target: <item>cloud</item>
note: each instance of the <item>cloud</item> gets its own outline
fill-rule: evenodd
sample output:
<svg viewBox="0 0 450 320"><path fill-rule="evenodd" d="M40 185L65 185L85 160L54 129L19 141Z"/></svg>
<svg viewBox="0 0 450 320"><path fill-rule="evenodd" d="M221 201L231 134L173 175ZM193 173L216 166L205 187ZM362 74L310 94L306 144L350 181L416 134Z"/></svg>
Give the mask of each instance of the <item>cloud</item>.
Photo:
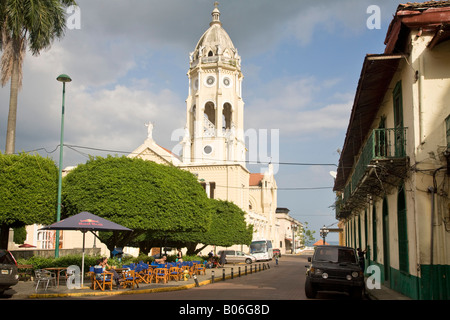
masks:
<svg viewBox="0 0 450 320"><path fill-rule="evenodd" d="M254 128L280 129L280 134L286 136L301 136L306 134L317 138L315 134L326 135L340 130L344 130L347 126L352 104L352 96L348 94L336 93L333 97L332 91L339 82L338 78L319 81L312 77L304 78L289 77L272 81L265 85L252 95L259 97L246 103L246 126ZM322 98L327 95L331 95L334 101L330 103Z"/></svg>

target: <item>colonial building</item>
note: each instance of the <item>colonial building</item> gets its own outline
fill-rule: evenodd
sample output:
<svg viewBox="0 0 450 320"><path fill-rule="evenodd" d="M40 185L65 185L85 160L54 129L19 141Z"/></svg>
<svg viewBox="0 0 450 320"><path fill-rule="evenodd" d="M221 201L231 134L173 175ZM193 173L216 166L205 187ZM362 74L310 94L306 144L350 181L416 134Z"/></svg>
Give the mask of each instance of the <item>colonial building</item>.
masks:
<svg viewBox="0 0 450 320"><path fill-rule="evenodd" d="M431 1L423 3L410 3L399 5L387 32L385 53L381 54L367 55L364 60L340 161L334 188L337 193L336 216L345 232L342 240L348 245L367 249L366 266L372 265L371 274L376 271L385 285L414 299L450 299L450 164L449 160L450 132L450 32L450 1Z"/></svg>
<svg viewBox="0 0 450 320"><path fill-rule="evenodd" d="M130 154L130 157L136 157L164 164L171 164L195 174L204 187L209 197L233 202L246 212L247 223L254 225L254 240L278 240L276 230L277 186L271 165L265 173L250 173L246 166L246 151L244 129L244 103L242 95L242 82L244 77L241 70L241 58L230 37L222 26L220 19L220 12L216 4L212 14L212 20L209 27L201 37L194 50L189 56L188 85L188 96L186 100L186 122L181 143L182 154L177 155L159 145L154 141L152 132L153 128L152 123L148 124L148 136L145 142Z"/></svg>
<svg viewBox="0 0 450 320"><path fill-rule="evenodd" d="M278 241L273 245L278 248L279 248L282 254L295 254L300 248L304 246L300 234L303 224L289 215L290 210L287 208L277 208L276 212L277 228Z"/></svg>

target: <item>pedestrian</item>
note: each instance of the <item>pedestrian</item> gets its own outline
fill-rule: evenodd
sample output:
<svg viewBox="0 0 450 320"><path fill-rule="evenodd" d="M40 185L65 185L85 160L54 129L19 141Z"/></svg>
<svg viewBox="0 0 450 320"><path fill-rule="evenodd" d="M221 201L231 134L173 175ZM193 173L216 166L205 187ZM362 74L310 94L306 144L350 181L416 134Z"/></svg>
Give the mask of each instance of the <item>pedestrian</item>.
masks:
<svg viewBox="0 0 450 320"><path fill-rule="evenodd" d="M276 265L278 265L279 259L279 254L277 253L276 252L275 257Z"/></svg>
<svg viewBox="0 0 450 320"><path fill-rule="evenodd" d="M357 248L357 252L359 259L359 263L362 271L364 272L365 270L365 256L367 249L363 251L359 248Z"/></svg>
<svg viewBox="0 0 450 320"><path fill-rule="evenodd" d="M219 262L220 266L220 267L224 267L224 266L226 262L226 255L225 251L221 251L220 254Z"/></svg>
<svg viewBox="0 0 450 320"><path fill-rule="evenodd" d="M181 249L179 249L181 248L177 249L177 262L183 262Z"/></svg>

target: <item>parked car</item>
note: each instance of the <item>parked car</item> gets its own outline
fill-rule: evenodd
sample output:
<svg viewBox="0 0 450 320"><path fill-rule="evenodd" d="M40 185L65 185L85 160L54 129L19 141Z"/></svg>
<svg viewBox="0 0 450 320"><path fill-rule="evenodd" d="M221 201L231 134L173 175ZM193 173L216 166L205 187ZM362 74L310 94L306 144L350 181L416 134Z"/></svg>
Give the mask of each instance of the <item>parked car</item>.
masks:
<svg viewBox="0 0 450 320"><path fill-rule="evenodd" d="M359 264L358 257L355 249L349 247L324 245L325 246L316 246L313 257L307 257L311 265L307 266L305 286L305 293L308 298L314 298L319 290L331 291L348 292L354 298L361 298L364 287L364 276Z"/></svg>
<svg viewBox="0 0 450 320"><path fill-rule="evenodd" d="M0 249L0 296L8 289L13 286L17 284L19 278L17 265L16 261L13 256L8 250Z"/></svg>
<svg viewBox="0 0 450 320"><path fill-rule="evenodd" d="M256 261L256 259L254 256L243 253L245 252L234 250L224 250L226 255L226 263L245 263L250 264ZM223 251L218 251L219 258L222 252Z"/></svg>

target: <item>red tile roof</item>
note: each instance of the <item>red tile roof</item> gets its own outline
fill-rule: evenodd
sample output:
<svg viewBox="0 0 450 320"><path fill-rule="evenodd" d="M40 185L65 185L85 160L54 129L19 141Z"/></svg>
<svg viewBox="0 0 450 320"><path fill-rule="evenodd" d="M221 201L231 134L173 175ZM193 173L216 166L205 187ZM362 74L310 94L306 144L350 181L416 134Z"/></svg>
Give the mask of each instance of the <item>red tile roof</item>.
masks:
<svg viewBox="0 0 450 320"><path fill-rule="evenodd" d="M261 182L264 177L264 174L255 173L251 173L250 175L249 182L249 186L259 186Z"/></svg>

